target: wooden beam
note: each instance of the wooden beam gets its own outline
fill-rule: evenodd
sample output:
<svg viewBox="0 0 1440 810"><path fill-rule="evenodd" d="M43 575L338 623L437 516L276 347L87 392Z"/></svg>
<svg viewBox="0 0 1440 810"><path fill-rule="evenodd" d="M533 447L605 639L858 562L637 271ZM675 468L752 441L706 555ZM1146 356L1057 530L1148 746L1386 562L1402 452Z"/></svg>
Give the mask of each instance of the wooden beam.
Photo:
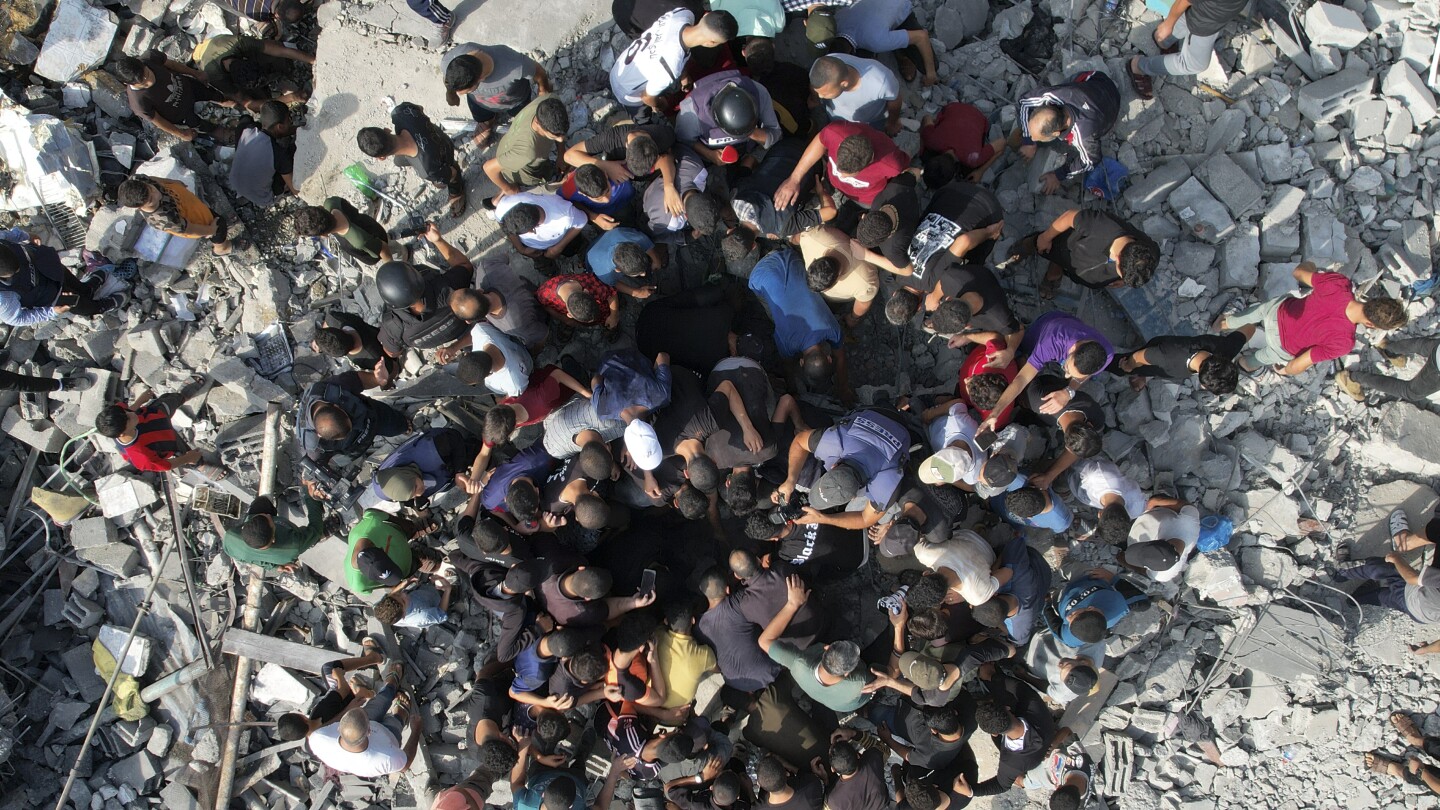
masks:
<svg viewBox="0 0 1440 810"><path fill-rule="evenodd" d="M319 674L323 665L329 662L348 657L346 654L297 643L237 628L228 628L222 639L222 652L267 663L274 663L289 669L315 674Z"/></svg>

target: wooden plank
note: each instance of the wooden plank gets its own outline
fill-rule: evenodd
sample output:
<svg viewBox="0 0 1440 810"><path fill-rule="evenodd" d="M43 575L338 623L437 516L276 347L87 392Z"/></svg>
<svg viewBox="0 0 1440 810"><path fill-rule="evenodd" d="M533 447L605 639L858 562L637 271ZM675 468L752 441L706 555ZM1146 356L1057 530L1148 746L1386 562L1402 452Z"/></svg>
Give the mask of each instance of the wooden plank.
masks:
<svg viewBox="0 0 1440 810"><path fill-rule="evenodd" d="M264 635L237 628L228 628L222 640L222 649L225 653L268 663L274 663L290 669L319 675L323 664L347 657L345 654Z"/></svg>

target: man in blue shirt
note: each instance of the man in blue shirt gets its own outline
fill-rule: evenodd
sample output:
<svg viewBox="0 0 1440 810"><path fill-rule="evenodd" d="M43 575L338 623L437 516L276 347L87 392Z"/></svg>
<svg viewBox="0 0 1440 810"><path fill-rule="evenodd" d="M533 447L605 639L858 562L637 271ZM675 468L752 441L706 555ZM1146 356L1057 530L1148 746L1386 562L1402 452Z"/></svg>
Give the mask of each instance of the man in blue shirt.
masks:
<svg viewBox="0 0 1440 810"><path fill-rule="evenodd" d="M1025 534L1017 532L1000 552L1000 566L991 573L1000 586L996 593L990 600L972 608L972 616L987 627L1005 630L1009 638L1018 646L1026 645L1032 636L1037 615L1049 591L1052 579L1052 571L1041 553L1027 545Z"/></svg>
<svg viewBox="0 0 1440 810"><path fill-rule="evenodd" d="M539 441L518 453L509 460L493 468L484 480L480 506L505 521L507 525L524 534L530 534L537 530L541 504L538 485L544 482L557 463Z"/></svg>
<svg viewBox="0 0 1440 810"><path fill-rule="evenodd" d="M568 696L548 697L548 681L563 660L574 655L586 647L592 636L581 629L560 627L546 634L520 652L513 661L514 675L509 691L510 697L517 702L565 711L573 705L574 699Z"/></svg>
<svg viewBox="0 0 1440 810"><path fill-rule="evenodd" d="M609 352L601 358L592 381L592 401L597 415L602 419L620 419L627 424L648 412L662 408L670 403L671 373L668 353L658 353L653 365L634 348Z"/></svg>
<svg viewBox="0 0 1440 810"><path fill-rule="evenodd" d="M661 259L656 247L649 237L636 229L625 227L616 227L603 233L591 246L586 254L586 263L597 278L621 292L638 299L649 298L655 291L650 279L651 272L660 268Z"/></svg>
<svg viewBox="0 0 1440 810"><path fill-rule="evenodd" d="M786 248L769 254L757 263L748 280L749 287L765 305L775 325L775 342L780 355L788 360L797 360L809 383L823 383L833 375L842 394L847 391L842 335L838 321L821 295L808 287L804 267L798 251Z"/></svg>
<svg viewBox="0 0 1440 810"><path fill-rule="evenodd" d="M584 779L569 771L546 768L531 775L523 788L514 792L514 806L516 810L586 810L589 806L586 801L587 787Z"/></svg>
<svg viewBox="0 0 1440 810"><path fill-rule="evenodd" d="M1073 522L1073 515L1069 507L1050 488L1040 489L1034 486L1024 485L1001 495L994 496L990 502L992 506L1002 518L1013 525L1025 527L1047 529L1057 534L1067 531Z"/></svg>
<svg viewBox="0 0 1440 810"><path fill-rule="evenodd" d="M1064 644L1078 648L1104 640L1114 626L1130 612L1130 605L1147 601L1147 597L1131 586L1126 588L1131 594L1122 593L1119 586L1129 586L1124 582L1115 583L1115 573L1097 567L1065 586L1055 607L1061 623L1057 634Z"/></svg>

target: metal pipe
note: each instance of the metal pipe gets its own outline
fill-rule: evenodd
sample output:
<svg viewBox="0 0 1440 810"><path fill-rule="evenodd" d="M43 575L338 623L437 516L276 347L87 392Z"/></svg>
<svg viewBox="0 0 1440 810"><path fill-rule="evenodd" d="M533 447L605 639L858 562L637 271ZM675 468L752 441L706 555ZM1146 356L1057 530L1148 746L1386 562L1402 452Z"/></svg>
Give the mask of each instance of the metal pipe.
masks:
<svg viewBox="0 0 1440 810"><path fill-rule="evenodd" d="M141 622L151 609L151 599L161 579L158 568L136 610L137 614L128 632L124 646L116 658L116 663L87 732L81 743L75 764L71 769L55 805L55 810L64 810L82 763L89 749L102 718L105 714L103 708L111 696ZM170 544L161 563L161 568L179 544L178 535Z"/></svg>
<svg viewBox="0 0 1440 810"><path fill-rule="evenodd" d="M195 634L199 643L200 653L207 667L213 667L214 661L210 640L205 632L204 621L192 572L188 547L180 558L180 567L190 606ZM164 478L164 493L171 517L174 545L186 546L182 515L174 489L174 475L166 474ZM160 574L161 568L156 568L156 576Z"/></svg>
<svg viewBox="0 0 1440 810"><path fill-rule="evenodd" d="M243 719L248 699L249 682L253 668L253 659L239 656L236 666L230 714L231 725L226 734L214 804L215 808L227 808L233 795L237 756L240 743ZM275 487L280 411L278 404L272 403L267 408L261 459L261 472L257 494L262 497L272 496ZM246 605L241 621L241 628L254 632L259 625L261 603L264 591L264 572L252 567L246 593Z"/></svg>

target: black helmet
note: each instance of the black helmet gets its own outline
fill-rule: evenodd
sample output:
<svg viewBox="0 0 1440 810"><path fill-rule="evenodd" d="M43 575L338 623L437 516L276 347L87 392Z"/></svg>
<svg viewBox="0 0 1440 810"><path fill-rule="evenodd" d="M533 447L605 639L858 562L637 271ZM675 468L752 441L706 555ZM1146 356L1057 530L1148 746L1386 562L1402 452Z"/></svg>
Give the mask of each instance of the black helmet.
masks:
<svg viewBox="0 0 1440 810"><path fill-rule="evenodd" d="M738 85L730 83L711 99L709 107L712 118L721 129L733 136L742 138L750 135L757 126L758 118L756 102L753 96Z"/></svg>
<svg viewBox="0 0 1440 810"><path fill-rule="evenodd" d="M381 298L392 308L404 308L410 306L424 296L424 282L419 272L411 265L403 261L393 260L382 264L376 275L376 281Z"/></svg>

